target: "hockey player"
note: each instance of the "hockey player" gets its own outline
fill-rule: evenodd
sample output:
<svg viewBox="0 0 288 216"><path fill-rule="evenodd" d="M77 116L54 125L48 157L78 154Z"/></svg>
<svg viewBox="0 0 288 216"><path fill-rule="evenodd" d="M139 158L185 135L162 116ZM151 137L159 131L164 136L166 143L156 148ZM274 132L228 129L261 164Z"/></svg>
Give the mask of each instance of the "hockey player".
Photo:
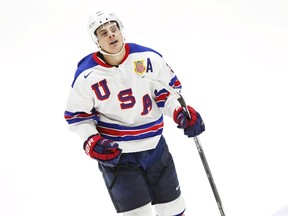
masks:
<svg viewBox="0 0 288 216"><path fill-rule="evenodd" d="M65 113L65 118L71 130L79 134L83 139L83 147L87 155L98 161L98 166L103 176L106 187L117 212L127 216L135 215L144 216L152 216L152 205L158 216L183 216L186 207L181 193L177 175L172 157L162 133L164 124L163 119L164 114L173 118L179 128L184 129L184 134L190 137L197 136L205 130L205 126L200 115L191 106L187 107L192 118L187 118L184 109L179 104L177 100L161 83L171 86L176 91L181 91L181 84L177 77L158 52L151 49L137 44L125 42L122 23L114 14L100 11L90 16L88 27L88 33L96 44L99 50L83 58L79 63L72 83Z"/></svg>

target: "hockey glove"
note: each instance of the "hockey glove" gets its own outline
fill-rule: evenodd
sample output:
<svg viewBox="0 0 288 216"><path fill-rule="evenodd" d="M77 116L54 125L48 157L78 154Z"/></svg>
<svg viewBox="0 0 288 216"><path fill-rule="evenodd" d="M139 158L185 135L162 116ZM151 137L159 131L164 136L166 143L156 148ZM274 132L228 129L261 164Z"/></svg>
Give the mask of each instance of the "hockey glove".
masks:
<svg viewBox="0 0 288 216"><path fill-rule="evenodd" d="M90 136L84 143L83 147L87 155L94 159L95 159L101 163L106 166L113 167L117 165L119 161L122 151L119 147L118 149L118 144L112 141L113 140L106 139L102 137L98 134Z"/></svg>
<svg viewBox="0 0 288 216"><path fill-rule="evenodd" d="M205 131L205 126L203 121L199 113L195 111L192 107L189 106L187 107L191 117L191 119L189 119L187 114L183 108L183 107L180 108L174 111L174 121L178 124L178 128L180 128L184 129L184 134L188 136L189 137L194 137L200 134Z"/></svg>

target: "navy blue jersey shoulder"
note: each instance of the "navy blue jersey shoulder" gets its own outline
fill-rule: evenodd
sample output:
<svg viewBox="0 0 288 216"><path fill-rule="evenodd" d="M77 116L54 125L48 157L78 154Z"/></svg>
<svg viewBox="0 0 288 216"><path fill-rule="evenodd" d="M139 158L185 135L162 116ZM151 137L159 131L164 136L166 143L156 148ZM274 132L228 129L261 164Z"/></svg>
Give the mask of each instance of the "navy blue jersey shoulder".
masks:
<svg viewBox="0 0 288 216"><path fill-rule="evenodd" d="M158 52L150 48L143 46L133 43L128 43L130 48L130 54L135 53L141 52L145 52L148 51L153 52L157 54L161 57L163 56Z"/></svg>
<svg viewBox="0 0 288 216"><path fill-rule="evenodd" d="M72 85L73 88L75 82L77 78L81 73L87 69L88 69L97 65L99 64L93 59L93 56L92 58L93 53L90 54L86 56L81 60L79 62L77 65L77 69L75 73L74 78Z"/></svg>

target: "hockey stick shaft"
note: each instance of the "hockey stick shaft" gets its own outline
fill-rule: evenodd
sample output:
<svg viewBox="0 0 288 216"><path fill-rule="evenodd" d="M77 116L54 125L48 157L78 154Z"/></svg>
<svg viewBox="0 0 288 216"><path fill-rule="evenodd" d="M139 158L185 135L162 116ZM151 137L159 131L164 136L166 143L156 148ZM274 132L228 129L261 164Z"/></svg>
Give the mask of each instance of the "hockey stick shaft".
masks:
<svg viewBox="0 0 288 216"><path fill-rule="evenodd" d="M195 135L194 140L195 144L200 157L204 168L208 179L215 198L218 208L220 212L221 216L225 216L225 215L222 203L214 180L210 169L204 152L202 146L198 137L196 136ZM185 111L188 119L191 119L191 116L189 112L185 101L183 97L183 96L170 86L158 80L151 79L148 77L143 76L142 78L146 78L153 82L161 83L164 88L177 98L178 101Z"/></svg>
<svg viewBox="0 0 288 216"><path fill-rule="evenodd" d="M219 194L214 180L210 169L202 146L198 137L196 136L195 135L194 140L195 144L200 157L204 168L208 179L212 190L217 204L218 208L220 212L221 216L225 216L225 215L221 199ZM189 119L191 119L190 113L189 112L185 101L183 97L180 94L180 98L178 98L178 100L180 104L186 112L188 120Z"/></svg>
<svg viewBox="0 0 288 216"><path fill-rule="evenodd" d="M196 135L194 138L194 140L195 144L203 165L208 179L214 195L218 208L220 212L221 216L225 216L224 210L223 207L218 191L214 180L205 155L201 144L199 139Z"/></svg>
<svg viewBox="0 0 288 216"><path fill-rule="evenodd" d="M195 144L200 157L204 168L208 179L212 190L217 204L218 208L220 212L221 216L225 216L225 215L221 199L219 194L214 180L210 169L202 146L198 137L196 136L195 135L194 140ZM188 120L189 119L191 119L190 113L189 112L185 101L183 97L179 93L180 97L179 96L178 100L180 104L186 112Z"/></svg>

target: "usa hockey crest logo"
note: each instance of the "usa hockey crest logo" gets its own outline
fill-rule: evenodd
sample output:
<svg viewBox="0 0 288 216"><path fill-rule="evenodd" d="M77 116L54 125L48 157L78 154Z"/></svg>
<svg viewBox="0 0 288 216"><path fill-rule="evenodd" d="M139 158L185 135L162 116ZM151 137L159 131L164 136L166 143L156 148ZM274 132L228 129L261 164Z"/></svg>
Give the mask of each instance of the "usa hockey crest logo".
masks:
<svg viewBox="0 0 288 216"><path fill-rule="evenodd" d="M144 60L137 60L139 61L134 61L134 71L137 73L141 74L145 72L146 70L145 66L144 65Z"/></svg>

